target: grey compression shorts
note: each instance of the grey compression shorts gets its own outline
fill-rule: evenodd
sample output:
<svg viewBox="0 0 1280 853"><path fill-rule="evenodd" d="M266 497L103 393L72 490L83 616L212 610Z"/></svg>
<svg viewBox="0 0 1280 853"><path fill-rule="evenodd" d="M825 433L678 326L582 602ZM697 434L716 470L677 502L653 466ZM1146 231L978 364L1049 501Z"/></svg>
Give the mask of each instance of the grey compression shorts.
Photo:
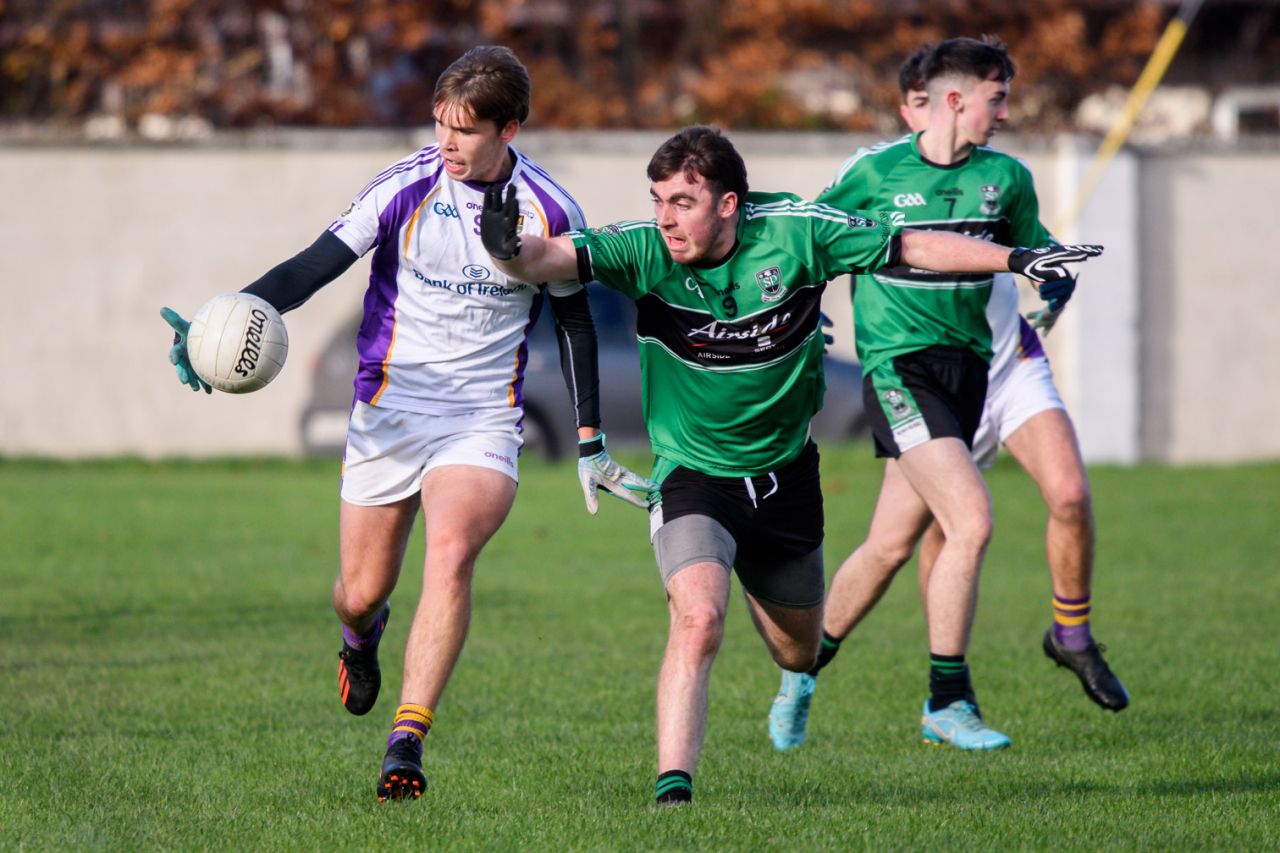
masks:
<svg viewBox="0 0 1280 853"><path fill-rule="evenodd" d="M715 562L736 572L743 587L753 598L786 607L803 608L818 606L823 600L825 584L824 565L821 545L807 554L760 562L738 559L737 544L727 529L709 516L693 514L683 516L661 524L654 533L652 539L656 559L665 586L682 569L699 562Z"/></svg>

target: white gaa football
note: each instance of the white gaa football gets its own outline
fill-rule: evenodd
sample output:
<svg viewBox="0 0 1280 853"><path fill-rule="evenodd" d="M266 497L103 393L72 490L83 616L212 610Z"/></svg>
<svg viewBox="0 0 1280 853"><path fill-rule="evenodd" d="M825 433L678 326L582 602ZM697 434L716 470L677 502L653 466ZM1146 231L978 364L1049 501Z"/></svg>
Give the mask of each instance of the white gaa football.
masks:
<svg viewBox="0 0 1280 853"><path fill-rule="evenodd" d="M288 349L287 332L281 315L266 300L241 292L219 294L201 307L191 322L187 339L189 359L197 374L213 388L230 393L246 393L258 390L273 380L283 367Z"/></svg>

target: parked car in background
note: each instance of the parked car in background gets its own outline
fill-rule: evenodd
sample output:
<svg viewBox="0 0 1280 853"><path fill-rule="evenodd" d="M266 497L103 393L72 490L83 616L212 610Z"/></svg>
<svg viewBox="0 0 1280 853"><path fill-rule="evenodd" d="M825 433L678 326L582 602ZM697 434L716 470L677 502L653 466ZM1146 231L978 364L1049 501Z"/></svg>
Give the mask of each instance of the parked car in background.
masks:
<svg viewBox="0 0 1280 853"><path fill-rule="evenodd" d="M610 448L642 449L649 446L641 415L641 389L638 352L635 337L635 305L617 292L592 284L589 298L598 338L601 409ZM524 451L552 460L574 455L577 441L573 411L561 372L559 353L549 309L546 305L530 337L525 380ZM357 362L354 343L360 320L356 315L333 335L315 364L310 398L301 416L300 427L303 452L319 455L340 454L344 448ZM824 408L812 421L813 436L820 442L866 436L866 425L862 405L860 364L827 354L824 364L828 389Z"/></svg>

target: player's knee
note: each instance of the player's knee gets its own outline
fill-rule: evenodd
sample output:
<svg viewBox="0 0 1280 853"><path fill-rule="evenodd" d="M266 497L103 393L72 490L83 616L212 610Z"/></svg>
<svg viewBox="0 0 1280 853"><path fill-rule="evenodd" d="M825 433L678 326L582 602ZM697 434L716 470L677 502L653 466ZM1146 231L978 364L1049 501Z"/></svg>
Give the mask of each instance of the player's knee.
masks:
<svg viewBox="0 0 1280 853"><path fill-rule="evenodd" d="M794 672L805 672L813 668L816 662L819 651L819 643L815 642L811 645L792 645L775 650L773 657L779 667Z"/></svg>
<svg viewBox="0 0 1280 853"><path fill-rule="evenodd" d="M722 642L724 617L724 613L712 605L697 605L683 610L673 617L672 630L672 640L689 652L699 656L706 656L714 654Z"/></svg>
<svg viewBox="0 0 1280 853"><path fill-rule="evenodd" d="M992 538L994 525L991 513L973 511L965 513L958 518L945 533L947 543L961 548L967 552L980 553L984 552Z"/></svg>
<svg viewBox="0 0 1280 853"><path fill-rule="evenodd" d="M455 580L459 582L469 582L479 548L462 532L434 535L428 543L426 555L428 570L438 573L443 581Z"/></svg>
<svg viewBox="0 0 1280 853"><path fill-rule="evenodd" d="M914 552L914 542L903 540L894 540L890 541L880 540L874 542L870 554L872 564L879 574L887 579L910 560Z"/></svg>
<svg viewBox="0 0 1280 853"><path fill-rule="evenodd" d="M335 586L333 596L333 607L340 619L348 624L368 617L383 606L384 601L380 590L371 585L366 586L340 581Z"/></svg>
<svg viewBox="0 0 1280 853"><path fill-rule="evenodd" d="M1080 480L1058 488L1051 493L1047 500L1050 513L1056 520L1070 524L1083 524L1089 522L1092 517L1091 491L1086 481Z"/></svg>

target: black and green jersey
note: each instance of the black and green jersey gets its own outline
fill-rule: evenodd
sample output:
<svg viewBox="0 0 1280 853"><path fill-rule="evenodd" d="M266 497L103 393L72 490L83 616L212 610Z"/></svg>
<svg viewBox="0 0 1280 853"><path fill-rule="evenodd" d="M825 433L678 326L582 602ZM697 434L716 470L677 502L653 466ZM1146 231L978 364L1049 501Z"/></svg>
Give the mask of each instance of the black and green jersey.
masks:
<svg viewBox="0 0 1280 853"><path fill-rule="evenodd" d="M822 368L823 341L819 327L820 299L828 279L845 273L872 271L897 259L897 229L864 216L804 201L791 194L749 193L739 215L736 245L727 258L713 266L689 266L673 262L655 221L632 221L571 233L580 256L582 280L596 279L637 302L637 334L641 355L643 415L656 456L712 476L752 476L772 471L793 459L804 446L810 419L821 406L825 385Z"/></svg>
<svg viewBox="0 0 1280 853"><path fill-rule="evenodd" d="M819 196L818 201L848 211L867 209L892 211L892 222L910 228L952 231L1010 246L1038 248L1054 242L1039 220L1038 202L1029 170L1016 158L987 147L977 147L963 161L944 167L923 159L916 134L858 151L842 165L831 185ZM867 374L891 357L937 345L970 348L988 362L992 358L991 331L985 313L992 283L991 274L943 274L899 266L858 278L854 295L855 341L860 359Z"/></svg>

